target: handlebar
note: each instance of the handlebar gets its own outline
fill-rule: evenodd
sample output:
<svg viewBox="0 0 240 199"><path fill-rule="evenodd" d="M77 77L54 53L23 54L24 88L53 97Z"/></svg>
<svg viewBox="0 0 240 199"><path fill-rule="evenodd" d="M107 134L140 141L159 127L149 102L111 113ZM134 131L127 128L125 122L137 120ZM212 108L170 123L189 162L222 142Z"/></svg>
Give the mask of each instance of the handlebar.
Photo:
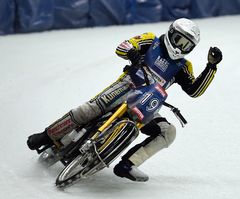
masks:
<svg viewBox="0 0 240 199"><path fill-rule="evenodd" d="M139 69L141 69L143 73L144 77L144 78L146 85L150 85L150 81L148 77L147 71L144 69L144 65L141 63L137 65L126 65L123 70L125 73L127 70L128 74L129 74L133 80L134 82L134 77L132 76L131 75L135 74ZM146 65L145 67L147 67Z"/></svg>
<svg viewBox="0 0 240 199"><path fill-rule="evenodd" d="M171 109L171 110L180 122L183 128L185 124L186 126L187 122L185 118L184 118L182 114L181 114L179 109L173 106L172 105L165 102L163 102L163 105Z"/></svg>

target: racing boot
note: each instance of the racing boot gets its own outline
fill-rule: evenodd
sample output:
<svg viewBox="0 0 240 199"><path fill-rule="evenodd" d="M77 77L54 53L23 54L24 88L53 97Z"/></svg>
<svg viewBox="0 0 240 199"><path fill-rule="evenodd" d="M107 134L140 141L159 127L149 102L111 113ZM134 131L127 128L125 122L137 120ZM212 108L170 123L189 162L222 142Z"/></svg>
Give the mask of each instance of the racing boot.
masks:
<svg viewBox="0 0 240 199"><path fill-rule="evenodd" d="M47 134L47 132L45 131L41 133L34 134L28 137L27 144L29 148L29 149L34 150L38 149L42 146L47 145L52 145L53 143L53 142Z"/></svg>
<svg viewBox="0 0 240 199"><path fill-rule="evenodd" d="M140 170L139 170L137 166L136 166L129 160L121 160L114 168L113 170L115 175L119 176L117 177L125 178L130 179L128 180L143 182L148 181L149 177L144 173Z"/></svg>

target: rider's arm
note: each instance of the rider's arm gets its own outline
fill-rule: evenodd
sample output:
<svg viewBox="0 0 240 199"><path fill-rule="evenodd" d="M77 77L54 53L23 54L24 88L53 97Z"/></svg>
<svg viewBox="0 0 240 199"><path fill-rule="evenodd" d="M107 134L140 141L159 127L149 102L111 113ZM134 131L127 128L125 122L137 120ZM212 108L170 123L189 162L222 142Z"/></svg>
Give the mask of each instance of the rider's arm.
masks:
<svg viewBox="0 0 240 199"><path fill-rule="evenodd" d="M185 65L179 72L175 78L175 82L179 84L186 93L190 96L195 98L201 96L205 91L208 87L212 81L216 72L216 68L214 69L208 65L206 67L202 73L196 78L195 78L193 74L192 65L190 61L186 61Z"/></svg>
<svg viewBox="0 0 240 199"><path fill-rule="evenodd" d="M128 57L127 55L130 49L134 48L134 49L138 50L141 55L144 55L148 49L151 45L155 37L155 34L148 32L149 33L145 33L138 36L136 36L128 40L123 41L116 49L116 51L115 51L117 55L125 59L128 59Z"/></svg>

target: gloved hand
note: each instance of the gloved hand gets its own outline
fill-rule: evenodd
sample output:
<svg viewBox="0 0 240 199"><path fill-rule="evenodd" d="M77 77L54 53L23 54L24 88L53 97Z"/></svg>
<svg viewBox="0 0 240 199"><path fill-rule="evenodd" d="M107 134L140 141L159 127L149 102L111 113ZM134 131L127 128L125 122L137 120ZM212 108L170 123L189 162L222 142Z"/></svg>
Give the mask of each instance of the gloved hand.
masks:
<svg viewBox="0 0 240 199"><path fill-rule="evenodd" d="M137 66L141 63L141 55L139 51L134 48L132 48L128 51L127 56L130 61L131 61L132 65Z"/></svg>
<svg viewBox="0 0 240 199"><path fill-rule="evenodd" d="M208 65L211 67L216 68L216 65L221 62L222 58L222 53L220 49L216 47L210 47L208 54Z"/></svg>

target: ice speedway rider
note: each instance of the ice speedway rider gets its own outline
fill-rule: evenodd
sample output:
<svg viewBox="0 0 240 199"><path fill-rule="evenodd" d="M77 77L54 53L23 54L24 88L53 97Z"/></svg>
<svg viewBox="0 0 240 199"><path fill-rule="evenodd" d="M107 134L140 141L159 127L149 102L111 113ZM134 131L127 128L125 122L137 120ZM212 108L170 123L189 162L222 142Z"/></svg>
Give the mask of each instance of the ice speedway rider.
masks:
<svg viewBox="0 0 240 199"><path fill-rule="evenodd" d="M159 37L150 32L139 35L124 41L117 47L116 54L123 59L130 60L132 65L124 69L124 73L112 84L91 100L70 111L62 117L46 128L44 132L29 136L27 142L29 149L34 150L42 146L58 140L71 131L77 126L81 126L111 110L124 101L127 94L133 86L138 86L144 83L140 81L133 85L132 78L137 76L142 77L141 69L135 68L140 64L147 65L148 70L161 85L166 89L170 87L173 83L179 84L183 90L190 96L194 98L201 96L212 81L217 70L217 65L222 59L222 52L216 47L210 47L207 57L208 61L205 68L200 75L196 78L194 76L191 62L183 57L191 52L200 41L200 31L197 25L192 21L186 18L182 18L174 21L170 26L167 32ZM148 136L144 141L136 145L127 152L119 163L113 169L115 174L120 177L124 177L134 181L148 181L148 176L138 168L141 164L159 151L171 145L176 136L176 129L174 125L170 123L163 117L158 113L152 121L145 125L140 131ZM136 69L137 72L133 75L129 75L132 68ZM148 57L155 58L150 60Z"/></svg>

